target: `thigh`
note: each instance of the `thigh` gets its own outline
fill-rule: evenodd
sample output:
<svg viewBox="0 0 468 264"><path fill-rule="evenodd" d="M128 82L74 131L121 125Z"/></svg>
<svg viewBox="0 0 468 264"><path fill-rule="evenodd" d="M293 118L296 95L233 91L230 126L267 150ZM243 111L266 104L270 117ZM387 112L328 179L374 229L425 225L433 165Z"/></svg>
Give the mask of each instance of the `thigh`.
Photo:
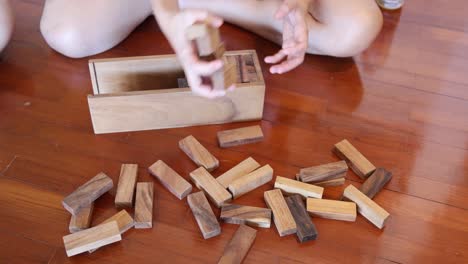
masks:
<svg viewBox="0 0 468 264"><path fill-rule="evenodd" d="M9 0L0 0L0 53L7 44L11 36L13 29L13 25L14 21L13 16L13 11L11 7L11 4Z"/></svg>

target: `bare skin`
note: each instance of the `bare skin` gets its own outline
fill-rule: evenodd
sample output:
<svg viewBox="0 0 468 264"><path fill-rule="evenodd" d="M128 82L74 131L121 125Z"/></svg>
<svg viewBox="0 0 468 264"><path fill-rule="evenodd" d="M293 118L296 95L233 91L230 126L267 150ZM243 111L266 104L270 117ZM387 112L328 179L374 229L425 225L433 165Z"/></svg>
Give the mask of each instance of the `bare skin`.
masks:
<svg viewBox="0 0 468 264"><path fill-rule="evenodd" d="M11 6L11 4L9 0L0 0L0 53L1 53L10 40L13 31L14 25L14 19L13 12Z"/></svg>

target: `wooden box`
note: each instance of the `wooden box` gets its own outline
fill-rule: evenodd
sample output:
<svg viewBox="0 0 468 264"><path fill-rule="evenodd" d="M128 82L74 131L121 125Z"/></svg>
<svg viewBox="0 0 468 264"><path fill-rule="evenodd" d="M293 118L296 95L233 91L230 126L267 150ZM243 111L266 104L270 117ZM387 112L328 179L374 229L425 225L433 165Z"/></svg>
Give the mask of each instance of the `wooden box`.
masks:
<svg viewBox="0 0 468 264"><path fill-rule="evenodd" d="M256 52L252 50L244 50L242 51L229 51L225 53L229 62L236 63L238 76L236 84L237 88L223 97L214 99L205 98L192 94L190 88L178 88L178 78L184 78L184 73L180 64L175 55L169 55L105 59L89 60L89 66L94 95L88 95L89 107L95 134L169 128L235 122L241 121L258 120L262 118L265 90L265 85ZM243 72L241 64L245 64L239 57L250 59L250 81L246 81L242 76Z"/></svg>

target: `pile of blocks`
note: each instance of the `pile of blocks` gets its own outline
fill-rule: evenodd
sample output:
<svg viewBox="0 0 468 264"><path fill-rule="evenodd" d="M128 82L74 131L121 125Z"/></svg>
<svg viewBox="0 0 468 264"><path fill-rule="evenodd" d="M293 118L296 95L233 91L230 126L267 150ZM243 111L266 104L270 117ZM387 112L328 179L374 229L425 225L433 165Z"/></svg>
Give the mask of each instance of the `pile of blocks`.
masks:
<svg viewBox="0 0 468 264"><path fill-rule="evenodd" d="M335 145L333 151L342 161L301 169L294 179L277 176L274 185L275 189L264 192L264 199L268 208L263 208L236 204L232 201L271 181L273 177L273 169L267 164L263 166L250 157L219 176L215 178L211 174L219 165L219 160L214 156L193 136L189 136L179 141L179 148L199 167L190 173L190 179L200 191L192 194L192 185L183 177L163 161L159 160L149 167L149 171L168 191L181 200L187 197L187 201L203 237L208 239L221 234L221 226L209 203L221 209L219 219L227 223L240 225L220 259L219 263L241 263L256 238L256 228L270 228L272 216L279 236L296 234L299 243L317 239L318 233L310 216L345 221L355 221L358 212L378 228L382 229L390 214L376 203L372 199L392 177L391 173L382 168L376 168L354 147L346 139ZM88 251L93 252L101 247L121 240L121 234L131 228L151 228L153 220L153 182L137 182L137 164L123 164L121 170L115 198L115 207L132 207L135 192L135 205L133 218L125 209L121 211L97 226L89 228L91 220L94 201L113 187L112 179L101 172L63 200L63 205L72 215L70 223L70 235L63 237L67 255L71 256ZM221 148L236 146L261 141L264 137L260 125L217 132L218 142ZM342 185L349 166L359 176L366 181L359 189L351 185L346 187L341 200L332 200L322 199L324 187Z"/></svg>

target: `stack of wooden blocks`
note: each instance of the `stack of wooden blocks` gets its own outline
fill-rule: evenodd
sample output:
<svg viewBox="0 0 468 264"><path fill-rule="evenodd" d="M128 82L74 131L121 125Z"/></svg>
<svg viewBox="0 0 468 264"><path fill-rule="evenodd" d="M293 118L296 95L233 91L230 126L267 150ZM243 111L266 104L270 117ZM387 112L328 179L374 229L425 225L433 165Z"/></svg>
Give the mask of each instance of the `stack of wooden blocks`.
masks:
<svg viewBox="0 0 468 264"><path fill-rule="evenodd" d="M310 216L345 221L355 221L358 212L378 228L383 229L389 214L372 199L392 177L391 173L382 168L376 168L355 148L346 140L337 143L333 150L342 161L301 169L294 179L277 176L274 185L275 189L264 192L265 208L234 204L232 201L271 181L273 177L273 169L267 164L262 166L250 156L234 167L215 178L211 173L219 167L219 160L214 156L194 137L190 135L179 141L179 147L199 168L189 173L190 179L200 191L192 194L192 185L183 177L160 159L149 167L149 171L166 189L180 200L186 198L203 237L208 239L221 234L221 226L211 207L210 203L221 210L219 219L227 223L240 225L221 257L218 263L241 263L247 254L255 239L257 230L251 227L270 228L272 216L279 236L296 234L299 243L317 239L318 233ZM115 200L116 207L132 207L134 192L136 191L134 217L123 210L95 227L89 228L94 201L114 186L112 180L102 172L81 186L63 200L63 205L72 215L70 223L70 234L63 238L67 255L71 256L88 251L92 252L101 247L121 240L121 234L131 228L151 228L153 220L153 182L137 182L137 164L122 164ZM261 141L264 137L260 125L217 132L218 142L221 148L231 147ZM350 184L345 188L342 200L332 200L322 199L324 187L342 185L349 166L359 176L366 181L359 189Z"/></svg>

